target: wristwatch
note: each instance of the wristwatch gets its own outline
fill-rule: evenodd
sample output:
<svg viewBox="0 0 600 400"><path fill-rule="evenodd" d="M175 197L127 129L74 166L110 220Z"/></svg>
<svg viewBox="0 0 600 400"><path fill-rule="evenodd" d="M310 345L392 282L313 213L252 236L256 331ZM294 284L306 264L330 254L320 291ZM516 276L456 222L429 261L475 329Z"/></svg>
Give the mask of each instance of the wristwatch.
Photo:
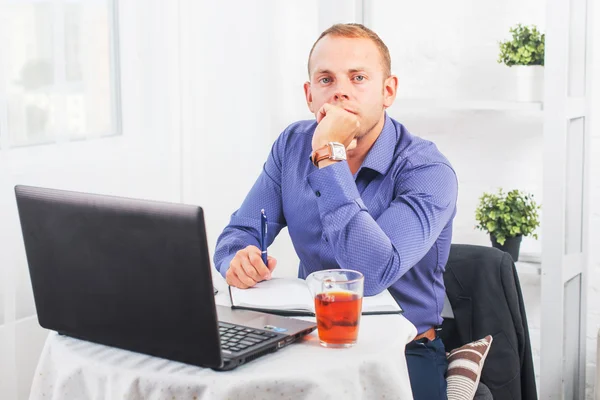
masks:
<svg viewBox="0 0 600 400"><path fill-rule="evenodd" d="M318 163L323 160L328 159L336 161L341 161L347 159L345 146L341 143L337 142L330 142L318 149L313 152L310 158L313 164L318 167Z"/></svg>

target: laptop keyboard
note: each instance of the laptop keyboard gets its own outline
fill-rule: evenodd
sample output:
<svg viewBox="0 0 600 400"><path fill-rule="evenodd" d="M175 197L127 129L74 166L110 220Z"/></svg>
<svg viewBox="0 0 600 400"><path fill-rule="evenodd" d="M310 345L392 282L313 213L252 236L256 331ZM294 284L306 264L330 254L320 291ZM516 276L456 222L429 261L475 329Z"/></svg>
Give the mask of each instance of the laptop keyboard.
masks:
<svg viewBox="0 0 600 400"><path fill-rule="evenodd" d="M250 347L261 343L277 336L276 334L264 331L227 323L219 321L219 329L221 341L221 348L226 353L242 351Z"/></svg>

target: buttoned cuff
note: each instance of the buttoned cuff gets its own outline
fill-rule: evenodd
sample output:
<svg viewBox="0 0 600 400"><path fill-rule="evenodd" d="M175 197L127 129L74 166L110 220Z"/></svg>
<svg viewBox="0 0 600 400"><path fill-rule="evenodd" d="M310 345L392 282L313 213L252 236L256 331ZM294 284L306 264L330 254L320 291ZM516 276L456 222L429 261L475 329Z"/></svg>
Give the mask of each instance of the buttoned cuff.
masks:
<svg viewBox="0 0 600 400"><path fill-rule="evenodd" d="M317 170L308 175L307 179L317 200L320 214L323 218L334 212L348 213L353 214L362 209L366 210L359 193L356 184L346 161L341 161ZM347 219L340 215L338 218Z"/></svg>

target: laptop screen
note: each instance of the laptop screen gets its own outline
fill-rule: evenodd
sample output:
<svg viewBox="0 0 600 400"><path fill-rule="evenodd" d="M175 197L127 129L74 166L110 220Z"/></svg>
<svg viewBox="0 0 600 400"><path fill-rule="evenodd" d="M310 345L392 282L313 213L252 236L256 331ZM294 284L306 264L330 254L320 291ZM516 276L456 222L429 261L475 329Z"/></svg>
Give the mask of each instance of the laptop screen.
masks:
<svg viewBox="0 0 600 400"><path fill-rule="evenodd" d="M15 192L39 323L42 327L87 340L198 365L217 366L222 363L220 350L209 255L202 208L195 206L125 198L27 186L16 186Z"/></svg>

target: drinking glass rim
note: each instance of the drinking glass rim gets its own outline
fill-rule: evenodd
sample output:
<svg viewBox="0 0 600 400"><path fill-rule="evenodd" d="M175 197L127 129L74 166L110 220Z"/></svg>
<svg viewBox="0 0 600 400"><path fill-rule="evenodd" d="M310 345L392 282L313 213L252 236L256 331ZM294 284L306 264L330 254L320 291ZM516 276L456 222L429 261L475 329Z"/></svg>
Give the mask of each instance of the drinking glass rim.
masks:
<svg viewBox="0 0 600 400"><path fill-rule="evenodd" d="M360 272L355 270L347 269L328 269L326 270L321 270L312 272L309 276L315 274L330 272L342 272L346 271L355 273L359 275L359 277L352 279L340 280L336 280L335 283L352 283L362 280L360 279L364 279L364 275Z"/></svg>

